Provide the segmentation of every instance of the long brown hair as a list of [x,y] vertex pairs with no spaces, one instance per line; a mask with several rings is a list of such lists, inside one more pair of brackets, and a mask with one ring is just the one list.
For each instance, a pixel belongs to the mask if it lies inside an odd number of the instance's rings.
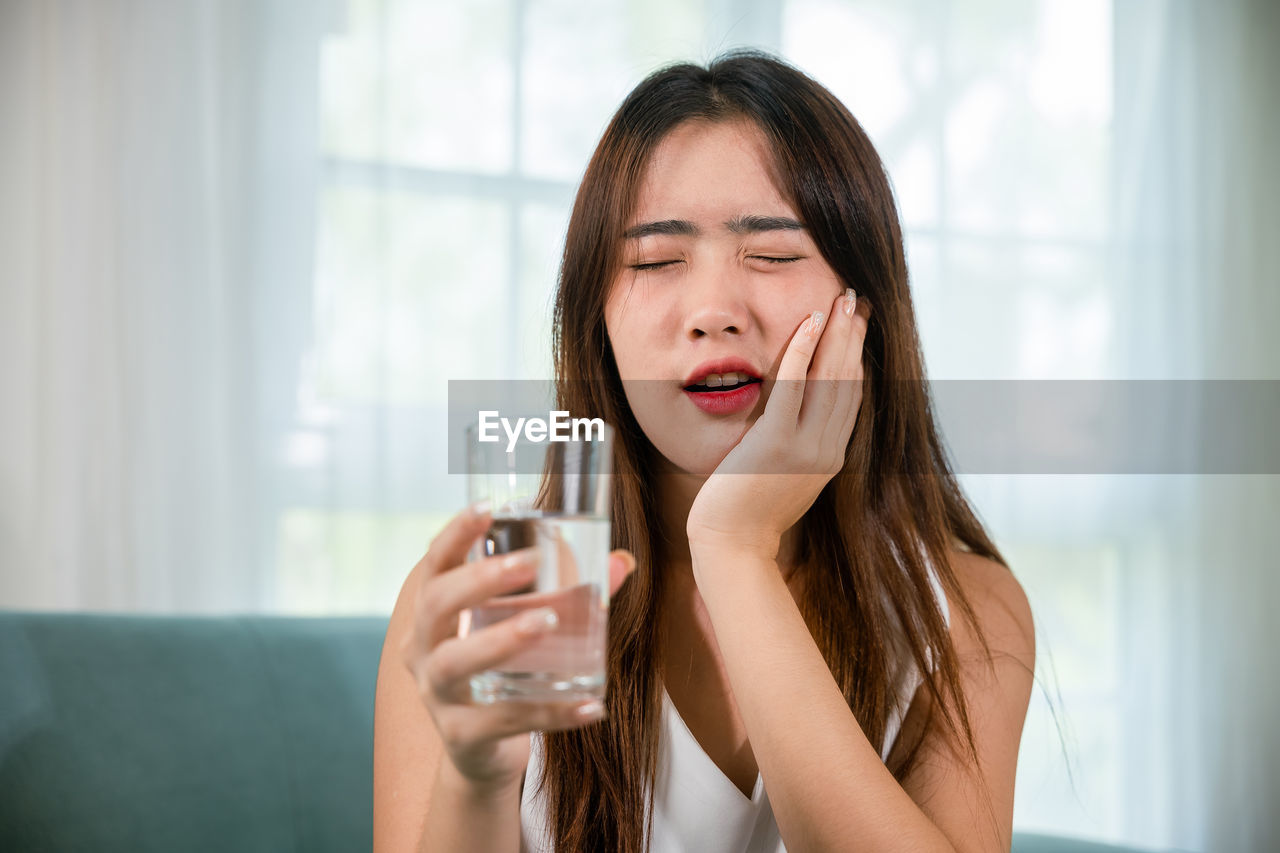
[[[828,264],[874,308],[864,347],[863,401],[841,472],[830,481],[801,521],[801,612],[853,714],[874,746],[882,743],[896,699],[891,640],[895,629],[882,601],[889,600],[949,736],[977,764],[977,753],[960,686],[958,661],[926,571],[928,558],[955,610],[977,624],[948,561],[954,538],[973,552],[1008,566],[968,506],[939,441],[924,378],[898,214],[883,165],[867,136],[848,110],[826,88],[776,58],[752,50],[721,56],[707,67],[681,63],[655,72],[630,93],[611,121],[585,172],[569,223],[554,310],[553,350],[558,408],[603,419],[615,427],[613,547],[632,550],[639,566],[613,599],[608,626],[606,721],[572,731],[548,733],[541,785],[549,806],[548,822],[558,851],[642,851],[656,765],[661,702],[659,618],[664,550],[652,473],[657,455],[627,404],[605,326],[604,304],[621,265],[622,240],[648,159],[665,135],[685,120],[750,120],[767,136],[788,196]],[[922,737],[888,768],[902,781],[915,764]]]

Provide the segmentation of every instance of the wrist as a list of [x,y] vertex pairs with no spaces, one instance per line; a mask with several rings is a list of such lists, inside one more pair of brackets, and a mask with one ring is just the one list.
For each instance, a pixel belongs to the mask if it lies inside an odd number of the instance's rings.
[[766,541],[745,541],[738,536],[731,539],[716,537],[690,539],[690,551],[693,574],[696,580],[719,574],[728,574],[738,578],[743,577],[743,572],[753,566],[777,570],[778,545]]
[[523,773],[512,779],[495,779],[477,780],[463,774],[447,755],[441,759],[436,782],[439,789],[456,799],[476,805],[500,804],[519,799]]
[[688,536],[689,546],[691,554],[696,561],[698,555],[728,557],[776,562],[780,548],[780,536],[762,533],[750,537],[739,532],[730,534],[711,531],[689,531]]

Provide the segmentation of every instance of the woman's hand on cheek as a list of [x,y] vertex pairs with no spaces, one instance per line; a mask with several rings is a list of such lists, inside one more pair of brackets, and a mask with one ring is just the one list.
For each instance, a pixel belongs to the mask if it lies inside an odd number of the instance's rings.
[[686,527],[692,551],[704,547],[754,551],[776,559],[782,535],[803,516],[825,486],[841,469],[861,402],[863,373],[862,354],[870,308],[846,290],[819,319],[813,314],[798,326],[785,352],[764,412],[702,486],[692,506]]

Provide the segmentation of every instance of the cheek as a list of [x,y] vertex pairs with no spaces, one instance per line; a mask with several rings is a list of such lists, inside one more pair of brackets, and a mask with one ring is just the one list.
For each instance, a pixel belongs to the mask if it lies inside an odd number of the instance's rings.
[[768,349],[776,360],[780,360],[797,329],[815,311],[831,312],[833,300],[843,293],[845,286],[828,266],[823,265],[794,270],[786,279],[772,282],[769,288],[758,291],[760,317]]
[[791,292],[795,297],[793,301],[797,317],[802,317],[814,310],[830,311],[833,300],[844,292],[846,286],[829,266],[825,262],[808,264],[803,270],[797,270],[798,275],[791,283]]
[[836,292],[835,288],[810,280],[797,280],[789,287],[773,289],[756,303],[759,319],[766,332],[766,337],[771,341],[780,335],[788,340],[796,328],[816,310],[828,311]]
[[621,368],[625,355],[625,336],[622,332],[618,308],[611,296],[604,305],[604,320],[607,338],[616,360]]
[[658,361],[657,357],[661,350],[655,343],[655,332],[661,328],[654,306],[643,303],[639,289],[630,289],[616,299],[605,304],[605,326],[621,377],[649,375],[649,368]]
[[610,311],[606,313],[606,331],[615,360],[620,373],[624,377],[628,375],[629,369],[633,367],[634,349],[634,337],[625,321],[620,321],[614,312]]
[[829,302],[844,291],[845,285],[830,266],[824,261],[819,261],[812,264],[806,274],[806,288],[809,294],[816,299]]

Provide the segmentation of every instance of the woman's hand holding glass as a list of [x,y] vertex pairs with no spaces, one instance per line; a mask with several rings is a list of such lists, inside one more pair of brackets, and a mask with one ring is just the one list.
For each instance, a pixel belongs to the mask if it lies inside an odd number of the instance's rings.
[[797,328],[784,354],[764,412],[706,480],[691,507],[686,528],[692,548],[702,544],[759,551],[771,559],[776,556],[783,534],[803,516],[826,484],[841,470],[862,399],[862,354],[871,308],[849,290],[837,297],[816,324],[812,315]]
[[[490,527],[490,513],[467,510],[454,517],[431,543],[418,569],[423,577],[417,593],[413,628],[402,647],[403,656],[439,733],[449,759],[461,778],[481,790],[497,790],[519,783],[529,760],[529,731],[569,729],[597,721],[605,716],[601,703],[503,703],[479,706],[471,701],[470,676],[497,666],[557,627],[555,610],[543,607],[459,637],[459,619],[464,610],[529,585],[536,578],[537,548],[527,548],[469,563],[465,561],[471,545]],[[610,592],[616,591],[636,563],[628,551],[610,553]]]

